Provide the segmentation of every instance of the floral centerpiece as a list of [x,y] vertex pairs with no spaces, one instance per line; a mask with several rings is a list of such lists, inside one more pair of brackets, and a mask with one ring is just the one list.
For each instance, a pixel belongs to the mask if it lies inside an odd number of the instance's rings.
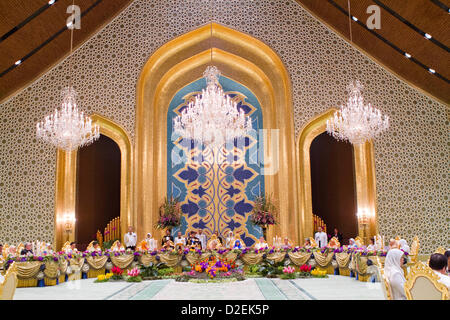
[[320,278],[324,278],[327,277],[327,271],[325,270],[320,270],[316,268],[317,269],[315,269],[311,271],[311,275],[314,277]]
[[158,229],[162,229],[176,227],[180,225],[181,221],[181,209],[180,204],[177,198],[170,197],[170,200],[166,197],[163,204],[159,208],[159,218],[157,223],[155,227]]
[[266,229],[268,225],[272,225],[276,224],[276,216],[277,212],[276,207],[272,200],[270,196],[265,195],[263,196],[259,196],[255,198],[254,205],[250,219],[254,225],[259,226],[263,229],[264,238],[266,238]]
[[109,280],[113,275],[113,273],[109,273],[102,275],[98,275],[97,279],[93,282],[98,283],[105,282],[109,281]]
[[312,267],[309,265],[304,264],[300,266],[299,271],[300,269],[299,276],[300,278],[304,278],[312,276],[311,275],[311,271]]
[[225,279],[244,280],[243,273],[242,269],[238,267],[235,263],[228,260],[211,256],[211,257],[195,264],[191,265],[191,271],[183,273],[183,275],[177,278],[177,281],[188,281],[191,279]]

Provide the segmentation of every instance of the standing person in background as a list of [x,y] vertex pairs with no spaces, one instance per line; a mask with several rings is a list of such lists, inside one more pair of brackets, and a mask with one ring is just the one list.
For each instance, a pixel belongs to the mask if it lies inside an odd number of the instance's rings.
[[339,232],[337,228],[334,228],[334,231],[332,235],[331,233],[329,240],[334,237],[337,238],[341,246],[343,245],[343,237],[342,233]]
[[320,248],[324,247],[327,245],[328,241],[327,235],[326,233],[322,231],[322,227],[320,225],[318,228],[318,232],[316,232],[314,240],[316,241]]
[[126,248],[127,249],[135,250],[137,241],[137,237],[136,233],[133,232],[133,227],[131,226],[128,227],[128,231],[124,236],[124,240]]
[[197,236],[197,237],[199,240],[201,244],[202,250],[205,250],[206,248],[206,244],[207,240],[206,236],[203,232],[202,229],[199,229]]

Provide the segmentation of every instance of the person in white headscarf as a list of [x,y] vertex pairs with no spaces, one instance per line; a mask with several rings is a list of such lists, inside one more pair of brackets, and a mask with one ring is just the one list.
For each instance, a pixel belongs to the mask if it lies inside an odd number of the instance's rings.
[[386,257],[384,271],[387,280],[388,280],[390,287],[393,300],[406,300],[406,297],[404,289],[404,284],[406,280],[404,276],[404,272],[402,268],[404,252],[396,248],[392,248],[394,249],[389,250]]
[[406,240],[402,239],[401,238],[398,242],[400,250],[401,250],[408,253],[409,255],[410,251],[410,248],[407,243]]
[[352,237],[351,239],[350,237],[349,242],[348,248],[356,248],[358,247],[354,239]]

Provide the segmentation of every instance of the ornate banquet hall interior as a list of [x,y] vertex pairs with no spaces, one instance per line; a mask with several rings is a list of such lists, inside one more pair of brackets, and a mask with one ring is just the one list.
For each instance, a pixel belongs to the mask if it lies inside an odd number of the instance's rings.
[[0,2],[0,299],[213,300],[346,300],[449,299],[450,195],[449,165],[450,153],[449,117],[450,93],[450,2],[446,0],[103,0],[9,0]]

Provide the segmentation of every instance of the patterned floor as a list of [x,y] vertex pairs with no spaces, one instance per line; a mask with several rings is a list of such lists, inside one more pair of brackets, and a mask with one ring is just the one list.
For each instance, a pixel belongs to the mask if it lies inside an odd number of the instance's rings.
[[222,283],[186,283],[169,280],[144,281],[140,283],[114,282],[102,283],[93,283],[94,279],[81,280],[69,282],[56,286],[40,288],[17,288],[14,300],[32,300],[36,299],[53,300],[179,300],[293,300],[319,300],[323,299],[336,300],[377,300],[384,299],[380,283],[364,283],[348,277],[336,276],[330,276],[324,279],[301,279],[289,280],[258,278],[249,279],[240,282]]

